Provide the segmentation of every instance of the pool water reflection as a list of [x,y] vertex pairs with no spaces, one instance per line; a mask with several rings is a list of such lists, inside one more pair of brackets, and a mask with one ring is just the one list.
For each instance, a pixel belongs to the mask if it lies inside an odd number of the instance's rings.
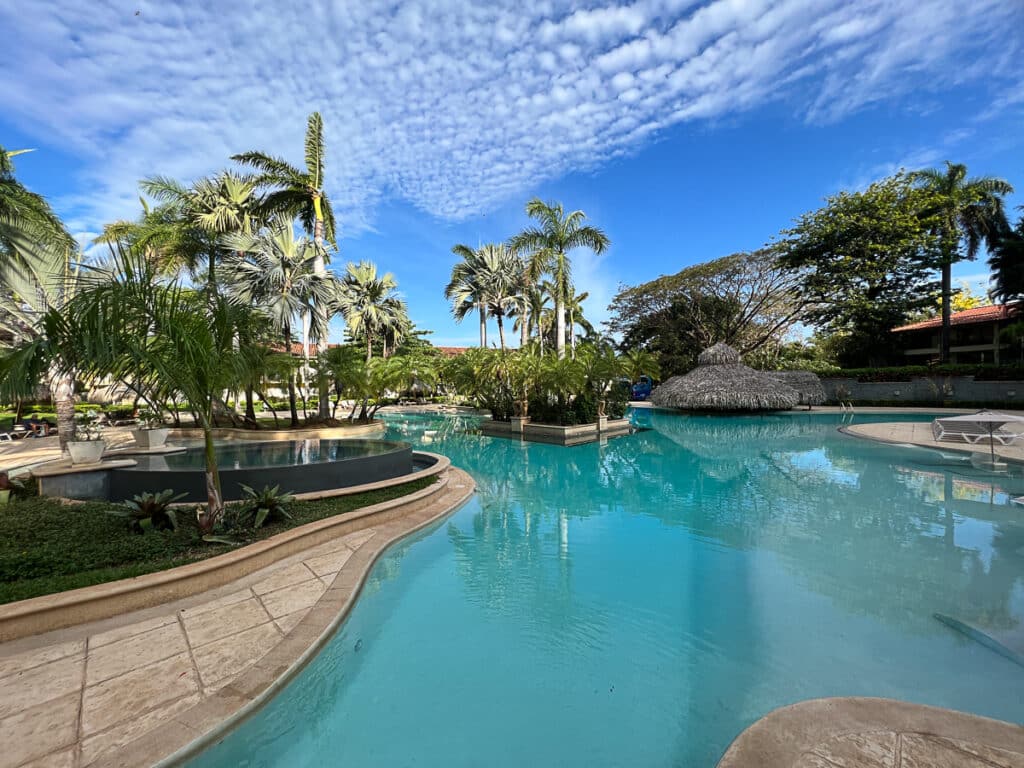
[[908,451],[839,434],[839,417],[801,414],[743,418],[689,417],[647,412],[637,418],[652,429],[601,444],[565,448],[467,435],[465,418],[390,417],[388,437],[446,454],[478,480],[479,494],[453,516],[392,549],[380,560],[351,616],[321,654],[269,705],[193,763],[198,766],[424,765],[711,766],[741,729],[777,706],[818,696],[865,695],[896,697],[1020,722],[1024,715],[1024,669],[935,621],[935,612],[996,629],[1016,626],[1024,616],[1024,510],[1009,500],[1024,493],[1024,477],[983,475],[930,451]]

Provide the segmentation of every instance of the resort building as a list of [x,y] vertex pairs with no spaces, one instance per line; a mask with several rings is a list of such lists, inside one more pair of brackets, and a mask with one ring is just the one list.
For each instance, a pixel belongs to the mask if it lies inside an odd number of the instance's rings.
[[[1024,319],[1020,303],[984,306],[951,314],[950,362],[964,364],[1004,364],[1021,362],[1024,358],[1024,350],[1021,341],[1013,341],[1001,332],[1010,325]],[[940,353],[941,316],[892,329],[894,333],[899,334],[908,364],[921,364],[937,361]]]

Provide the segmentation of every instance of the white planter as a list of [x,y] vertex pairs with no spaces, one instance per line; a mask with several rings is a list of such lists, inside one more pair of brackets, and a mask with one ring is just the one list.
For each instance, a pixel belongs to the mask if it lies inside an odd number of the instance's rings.
[[91,464],[100,462],[106,446],[105,440],[95,440],[93,441],[69,441],[67,445],[72,464]]
[[157,428],[153,429],[135,429],[131,431],[136,444],[140,448],[148,449],[162,447],[165,443],[169,432],[169,428]]

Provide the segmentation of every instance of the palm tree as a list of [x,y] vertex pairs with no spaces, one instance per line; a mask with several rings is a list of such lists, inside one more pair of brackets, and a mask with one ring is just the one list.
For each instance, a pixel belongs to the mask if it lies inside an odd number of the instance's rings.
[[[30,191],[15,178],[12,158],[33,150],[21,150],[7,151],[0,145],[0,254],[6,260],[17,260],[27,264],[25,260],[41,253],[67,253],[75,247],[74,240],[43,197]],[[49,255],[44,255],[44,261],[49,260]]]
[[631,382],[635,382],[643,375],[647,375],[653,380],[657,380],[660,376],[660,367],[656,356],[647,350],[636,348],[632,348],[623,355],[626,370]]
[[377,268],[372,262],[362,261],[357,264],[349,263],[337,294],[336,301],[352,337],[362,336],[365,340],[367,363],[372,359],[372,345],[375,338],[396,322],[396,315],[404,306],[395,294],[397,283],[390,272],[378,277]]
[[[993,276],[994,289],[992,291],[993,298],[1005,303],[1017,299],[1024,298],[1024,215],[1022,215],[1013,229],[1007,226],[997,239],[989,263]],[[1024,205],[1019,210],[1024,211]]]
[[[928,211],[940,217],[942,292],[942,321],[940,355],[942,362],[948,362],[950,353],[950,323],[952,290],[951,281],[951,266],[962,258],[974,259],[983,242],[992,248],[998,234],[1007,227],[1002,197],[1013,192],[1012,186],[1004,180],[993,177],[980,177],[968,178],[966,165],[947,162],[945,169],[929,169],[917,172],[913,176],[918,183],[937,197],[936,210]],[[960,251],[963,243],[966,252]]]
[[566,302],[566,316],[570,347],[573,355],[575,355],[576,347],[576,335],[575,330],[577,323],[586,335],[594,334],[594,327],[583,315],[582,302],[589,298],[589,292],[584,292],[576,295],[574,286],[570,286]]
[[[326,335],[327,329],[320,314],[312,310],[317,304],[328,302],[336,291],[331,277],[316,273],[314,265],[315,249],[306,238],[296,239],[291,222],[278,220],[257,235],[240,232],[223,238],[224,247],[241,255],[226,262],[231,281],[231,296],[236,302],[257,307],[268,316],[272,325],[280,334],[286,353],[291,351],[293,324],[297,318],[309,323],[310,335],[317,342]],[[292,427],[298,426],[295,373],[293,369],[288,379],[289,403]]]
[[482,284],[477,279],[479,255],[475,249],[463,244],[456,244],[451,251],[462,259],[452,267],[450,280],[445,289],[445,298],[452,302],[452,314],[458,324],[474,311],[479,313],[480,348],[487,348],[487,307]]
[[[289,219],[298,217],[307,233],[312,236],[315,247],[314,269],[319,276],[326,274],[326,241],[337,250],[335,218],[330,200],[324,192],[325,172],[325,147],[322,118],[319,112],[314,112],[308,117],[304,145],[304,168],[299,168],[278,157],[262,152],[252,151],[233,155],[232,159],[257,171],[256,186],[270,188],[261,206],[265,216],[283,216]],[[327,384],[321,382],[319,414],[323,419],[329,416]],[[327,304],[315,308],[321,316],[319,322],[326,326],[330,318]],[[318,352],[322,352],[328,347],[326,334],[318,344]]]
[[84,287],[64,308],[48,310],[44,323],[47,341],[61,351],[61,363],[95,377],[111,376],[121,380],[138,379],[151,394],[165,398],[174,393],[187,400],[203,432],[206,468],[207,510],[198,520],[204,533],[210,533],[224,510],[212,432],[215,410],[224,391],[235,387],[252,367],[247,360],[250,351],[236,343],[238,329],[252,309],[220,296],[205,296],[178,281],[165,282],[146,259],[129,253],[118,257],[110,269],[94,270],[92,277],[83,278]]
[[559,357],[564,357],[566,340],[565,307],[571,291],[571,265],[568,254],[574,249],[581,247],[589,248],[597,254],[603,253],[610,245],[608,237],[598,228],[583,224],[587,216],[579,210],[566,214],[561,203],[545,203],[535,197],[526,204],[526,214],[537,222],[537,226],[527,228],[510,240],[510,247],[517,253],[529,253],[545,264],[544,270],[552,275],[553,280],[556,321],[556,349]]

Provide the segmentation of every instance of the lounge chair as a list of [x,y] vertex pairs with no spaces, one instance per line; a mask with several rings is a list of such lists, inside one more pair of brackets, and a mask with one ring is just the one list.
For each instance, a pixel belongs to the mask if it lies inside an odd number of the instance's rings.
[[970,422],[935,419],[932,423],[933,436],[936,441],[961,442],[976,444],[989,439],[990,435],[994,441],[1002,445],[1011,445],[1024,437],[1024,435],[999,427],[991,431],[984,425]]

